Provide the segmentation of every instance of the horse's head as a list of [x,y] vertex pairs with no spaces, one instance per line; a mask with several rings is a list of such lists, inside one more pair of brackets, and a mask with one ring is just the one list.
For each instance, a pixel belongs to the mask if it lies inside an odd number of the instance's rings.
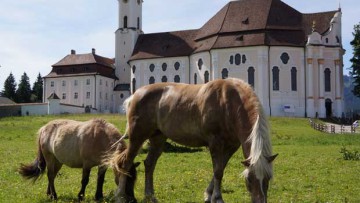
[[[134,192],[135,184],[137,176],[137,172],[136,168],[140,165],[140,162],[133,163],[128,173],[125,173],[127,176],[125,188],[126,198],[127,196],[127,202],[132,203],[137,203]],[[114,167],[115,181],[117,186],[119,183],[119,176],[125,172],[120,171],[115,168]]]
[[264,158],[264,161],[259,161],[258,163],[254,164],[250,164],[249,160],[242,162],[246,167],[246,169],[243,173],[244,177],[245,177],[246,186],[251,195],[251,202],[254,203],[266,203],[267,201],[267,193],[269,185],[269,182],[272,177],[272,167],[271,165],[272,161],[276,158],[277,154],[267,158]]

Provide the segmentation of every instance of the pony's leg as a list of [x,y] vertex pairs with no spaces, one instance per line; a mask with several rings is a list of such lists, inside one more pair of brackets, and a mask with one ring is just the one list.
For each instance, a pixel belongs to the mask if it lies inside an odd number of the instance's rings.
[[80,192],[78,194],[78,200],[81,201],[84,199],[85,195],[85,190],[87,185],[89,181],[89,177],[90,175],[91,169],[90,167],[86,167],[84,166],[82,170],[82,180],[81,182],[82,186]]
[[166,137],[162,135],[158,135],[154,136],[149,139],[150,145],[148,154],[146,160],[144,161],[145,169],[145,197],[146,201],[157,202],[154,193],[153,178],[153,174],[155,169],[156,163],[161,154],[162,154],[164,145],[166,140]]
[[98,172],[97,183],[97,187],[95,196],[95,200],[99,200],[103,198],[103,186],[105,175],[107,168],[106,166],[98,166]]
[[221,184],[223,176],[224,170],[228,162],[232,155],[236,152],[240,145],[240,143],[236,144],[232,143],[225,143],[225,141],[221,139],[216,139],[215,141],[211,143],[209,147],[212,160],[213,164],[213,169],[214,173],[213,178],[205,192],[205,202],[210,202],[210,194],[211,196],[211,203],[224,203],[221,193]]
[[47,191],[47,195],[52,199],[57,200],[57,195],[54,184],[54,181],[57,174],[61,168],[62,167],[62,163],[61,163],[54,157],[52,156],[48,157],[50,156],[46,157],[47,168],[48,186]]

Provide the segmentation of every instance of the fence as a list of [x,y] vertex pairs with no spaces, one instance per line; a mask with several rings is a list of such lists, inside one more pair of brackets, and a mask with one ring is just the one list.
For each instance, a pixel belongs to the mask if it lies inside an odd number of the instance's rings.
[[315,122],[311,119],[309,119],[310,126],[314,129],[320,131],[328,133],[342,133],[340,134],[347,133],[356,133],[356,129],[355,127],[351,125],[349,126],[333,124],[327,124],[317,123]]

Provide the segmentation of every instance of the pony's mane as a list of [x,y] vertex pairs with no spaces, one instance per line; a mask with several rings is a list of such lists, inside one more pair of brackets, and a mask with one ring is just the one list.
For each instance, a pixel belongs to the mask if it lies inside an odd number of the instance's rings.
[[103,157],[102,161],[102,165],[105,165],[110,167],[114,169],[118,172],[126,174],[128,173],[120,167],[121,163],[126,159],[127,151],[127,147],[125,141],[124,141],[120,139],[120,140],[115,143],[116,144],[117,144],[116,150],[108,151]]
[[244,176],[247,177],[250,170],[254,171],[257,178],[262,180],[265,176],[270,179],[273,175],[273,172],[271,164],[267,158],[272,156],[272,149],[269,134],[268,122],[260,104],[259,106],[259,113],[256,120],[251,133],[247,141],[247,142],[251,143],[251,147],[250,154],[247,160],[249,161],[250,165],[243,173]]

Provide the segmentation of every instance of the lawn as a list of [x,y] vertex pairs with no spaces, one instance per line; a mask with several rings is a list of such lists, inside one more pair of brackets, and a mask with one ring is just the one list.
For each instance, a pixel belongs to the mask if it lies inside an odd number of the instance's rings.
[[[268,194],[270,202],[360,202],[360,161],[344,160],[340,151],[343,146],[350,151],[360,150],[360,134],[349,134],[343,135],[325,134],[314,130],[309,127],[307,119],[279,118],[270,118],[272,140],[274,153],[279,153],[278,157],[274,162],[274,178],[271,183]],[[0,202],[50,202],[46,195],[47,180],[45,176],[34,184],[30,181],[26,181],[20,177],[16,170],[20,163],[27,163],[34,160],[36,153],[36,131],[49,121],[58,118],[69,118],[77,120],[87,120],[95,116],[101,117],[117,126],[124,133],[125,117],[117,115],[84,115],[39,116],[35,117],[13,117],[0,119]],[[179,202],[202,202],[204,191],[211,177],[211,161],[207,148],[202,148],[198,150],[172,150],[164,153],[159,160],[155,171],[154,180],[156,195],[160,202],[172,203]],[[240,162],[243,158],[240,149],[231,159],[225,171],[222,188],[224,200],[228,202],[250,202],[241,173],[244,168]],[[64,165],[55,181],[59,202],[75,202],[81,185],[81,169],[69,169]],[[105,202],[111,202],[116,188],[111,170],[108,170],[104,187]],[[135,192],[139,201],[143,198],[144,184],[144,166],[140,165],[138,169],[138,179]],[[93,169],[86,193],[86,201],[91,202],[94,197],[97,170]],[[145,158],[146,154],[140,153],[136,160],[142,162]]]

